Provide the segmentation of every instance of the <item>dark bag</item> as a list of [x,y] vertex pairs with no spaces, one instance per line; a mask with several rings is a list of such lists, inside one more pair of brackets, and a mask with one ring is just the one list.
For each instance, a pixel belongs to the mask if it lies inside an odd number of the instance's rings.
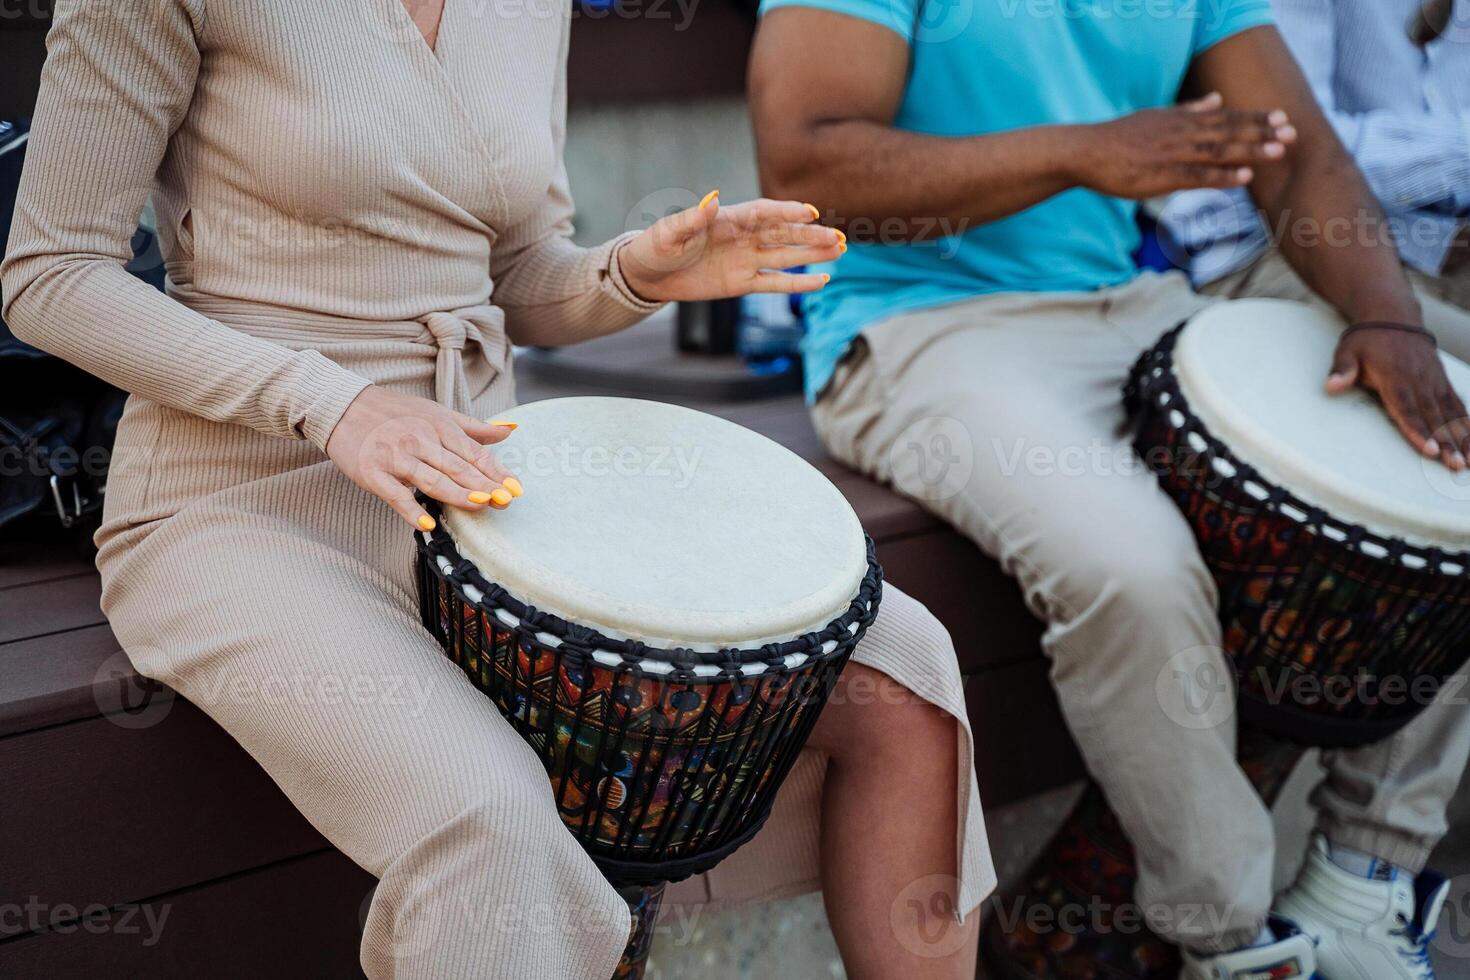
[[[69,530],[82,548],[89,546],[90,534],[99,522],[109,462],[125,393],[73,366],[16,339],[0,319],[0,527],[25,518]],[[0,122],[0,245],[8,238],[29,127],[24,122]],[[133,240],[135,260],[128,268],[161,289],[162,272],[153,234],[141,228]]]

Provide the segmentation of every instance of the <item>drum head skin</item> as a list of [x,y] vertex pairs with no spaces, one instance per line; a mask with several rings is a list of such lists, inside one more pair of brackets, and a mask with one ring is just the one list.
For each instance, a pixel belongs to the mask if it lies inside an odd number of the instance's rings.
[[520,427],[494,451],[523,482],[526,493],[506,509],[474,513],[447,506],[443,519],[458,548],[485,576],[523,602],[614,637],[640,640],[654,645],[714,649],[786,640],[822,628],[846,611],[867,572],[866,543],[856,515],[839,491],[811,465],[764,436],[719,418],[680,407],[634,399],[591,397],[554,399],[519,406],[502,414]]
[[[1174,374],[1193,414],[1240,459],[1254,466],[1264,477],[1341,521],[1358,524],[1381,535],[1402,538],[1414,544],[1457,550],[1470,549],[1470,477],[1455,475],[1439,462],[1422,457],[1402,436],[1375,399],[1361,390],[1335,397],[1325,393],[1324,384],[1344,323],[1332,314],[1289,301],[1244,300],[1215,305],[1191,321],[1181,333],[1174,351]],[[1441,353],[1451,382],[1463,399],[1470,399],[1470,367]]]

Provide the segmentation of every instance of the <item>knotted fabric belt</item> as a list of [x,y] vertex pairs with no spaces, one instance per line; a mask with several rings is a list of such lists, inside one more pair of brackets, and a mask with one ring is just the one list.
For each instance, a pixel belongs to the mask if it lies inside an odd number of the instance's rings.
[[[180,300],[197,311],[245,333],[295,349],[314,349],[375,381],[402,377],[403,371],[386,367],[399,358],[422,358],[425,346],[434,349],[433,389],[435,401],[453,410],[473,415],[472,403],[502,374],[509,361],[510,344],[505,334],[503,310],[488,304],[431,312],[415,320],[374,320],[335,316],[257,303],[197,295],[177,295]],[[511,395],[508,384],[505,398],[495,400],[509,406]]]
[[500,365],[507,343],[504,332],[502,311],[487,305],[446,312],[432,312],[421,320],[438,348],[435,366],[435,397],[440,404],[459,412],[468,412],[471,395],[465,369],[465,350],[471,344],[488,354],[492,346],[496,352],[493,363]]

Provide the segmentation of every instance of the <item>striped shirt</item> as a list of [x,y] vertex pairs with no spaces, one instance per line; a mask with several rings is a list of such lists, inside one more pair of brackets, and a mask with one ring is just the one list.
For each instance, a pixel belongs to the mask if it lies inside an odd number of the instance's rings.
[[[1422,0],[1272,0],[1278,26],[1347,149],[1353,154],[1381,203],[1405,263],[1426,273],[1438,275],[1461,222],[1470,212],[1470,2],[1459,0],[1445,35],[1422,48],[1410,39],[1408,25],[1421,8]],[[1201,285],[1252,263],[1268,245],[1268,231],[1244,191],[1195,190],[1178,194],[1168,200],[1160,217],[1165,248]],[[1288,224],[1276,234],[1297,232]]]

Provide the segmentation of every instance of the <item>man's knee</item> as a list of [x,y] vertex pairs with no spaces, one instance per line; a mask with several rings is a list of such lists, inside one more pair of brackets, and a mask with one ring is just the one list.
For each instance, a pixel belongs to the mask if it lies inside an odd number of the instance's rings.
[[1097,546],[1064,565],[1055,576],[1057,598],[1061,607],[1054,619],[1069,619],[1074,623],[1097,617],[1114,617],[1121,623],[1149,624],[1183,616],[1193,617],[1213,610],[1215,602],[1214,584],[1193,541],[1166,543],[1140,530],[1136,541],[1118,542],[1116,547]]

